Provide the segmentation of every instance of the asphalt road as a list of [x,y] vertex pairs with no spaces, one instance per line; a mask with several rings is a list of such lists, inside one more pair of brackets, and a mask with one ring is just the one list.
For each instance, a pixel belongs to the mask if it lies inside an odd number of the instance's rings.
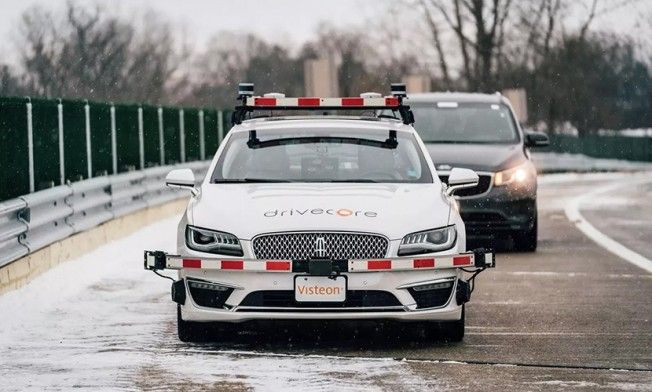
[[[563,210],[570,199],[617,181],[624,185],[581,204],[581,213],[599,230],[645,257],[652,257],[652,208],[648,207],[652,185],[652,174],[553,175],[541,180],[539,205],[540,227],[540,249],[534,254],[500,253],[497,268],[482,274],[467,310],[467,334],[462,344],[423,340],[419,329],[394,325],[344,324],[252,324],[225,343],[186,345],[176,339],[174,304],[169,301],[169,283],[141,269],[143,247],[171,249],[176,221],[169,219],[52,270],[23,289],[0,296],[0,390],[89,388],[95,390],[135,389],[228,390],[287,390],[507,390],[652,391],[652,275],[593,243],[568,220]],[[627,185],[644,178],[647,184]]]

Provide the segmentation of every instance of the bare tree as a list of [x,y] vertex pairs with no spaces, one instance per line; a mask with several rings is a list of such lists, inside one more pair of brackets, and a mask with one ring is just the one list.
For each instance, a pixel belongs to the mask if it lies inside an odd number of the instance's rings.
[[[444,21],[455,34],[457,38],[463,66],[463,76],[469,89],[486,91],[492,88],[492,74],[497,55],[501,52],[506,23],[512,6],[512,0],[452,0],[448,2],[440,0],[429,0],[426,4],[425,0],[422,3],[433,37],[439,34],[437,26],[432,17],[432,12],[436,11],[442,16]],[[439,56],[443,57],[443,52],[438,50]]]
[[21,39],[19,43],[23,67],[29,84],[36,94],[46,96],[76,97],[101,100],[128,101],[146,100],[159,103],[166,98],[165,86],[178,64],[174,62],[173,34],[168,25],[153,15],[147,15],[144,30],[136,31],[132,24],[110,14],[100,6],[86,7],[71,2],[67,4],[64,15],[57,15],[34,7],[23,14],[20,30]]

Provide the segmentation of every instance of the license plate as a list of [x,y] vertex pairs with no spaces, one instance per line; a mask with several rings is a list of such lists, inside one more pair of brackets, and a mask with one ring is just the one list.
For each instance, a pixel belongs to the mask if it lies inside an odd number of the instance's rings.
[[298,302],[344,302],[346,299],[346,278],[343,276],[339,276],[334,279],[323,276],[295,276],[295,300]]

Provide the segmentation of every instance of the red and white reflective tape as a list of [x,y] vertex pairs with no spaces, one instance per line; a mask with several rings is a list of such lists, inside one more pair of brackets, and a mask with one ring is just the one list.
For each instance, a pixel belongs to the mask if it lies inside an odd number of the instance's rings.
[[365,260],[350,260],[348,267],[349,272],[395,271],[416,270],[439,269],[470,267],[475,266],[475,257],[473,253],[456,255],[421,258],[401,258],[387,259]]
[[291,272],[292,268],[292,262],[285,260],[263,260],[249,261],[233,259],[231,260],[209,259],[189,258],[184,258],[177,256],[166,256],[166,268],[171,269],[207,269],[214,270],[237,271],[277,272]]
[[328,98],[310,97],[286,98],[265,97],[247,97],[246,106],[257,107],[304,107],[308,108],[329,107],[399,107],[399,99],[396,97],[364,98],[358,97]]
[[[449,255],[433,257],[413,258],[403,257],[395,258],[364,260],[348,260],[348,272],[367,272],[445,269],[469,267],[476,267],[474,253],[470,252],[456,255]],[[289,260],[255,260],[200,258],[186,258],[174,255],[165,255],[165,269],[197,269],[231,271],[272,272],[293,272],[293,262]],[[146,268],[151,269],[156,268],[156,258],[153,252],[146,252]],[[484,258],[486,267],[493,267],[493,253],[485,253]]]

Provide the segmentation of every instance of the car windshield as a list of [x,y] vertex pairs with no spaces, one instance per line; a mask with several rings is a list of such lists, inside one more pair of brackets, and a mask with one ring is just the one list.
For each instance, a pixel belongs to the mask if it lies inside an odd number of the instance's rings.
[[299,130],[294,129],[256,132],[255,136],[247,132],[235,133],[230,137],[211,177],[212,183],[277,182],[299,182],[424,183],[432,182],[432,178],[424,157],[413,135],[401,132],[367,132],[351,129],[344,130],[322,129]]
[[415,104],[411,105],[415,118],[415,128],[423,140],[427,143],[513,143],[518,141],[518,134],[513,119],[507,106],[500,104],[478,103],[441,103],[426,106],[422,104]]

